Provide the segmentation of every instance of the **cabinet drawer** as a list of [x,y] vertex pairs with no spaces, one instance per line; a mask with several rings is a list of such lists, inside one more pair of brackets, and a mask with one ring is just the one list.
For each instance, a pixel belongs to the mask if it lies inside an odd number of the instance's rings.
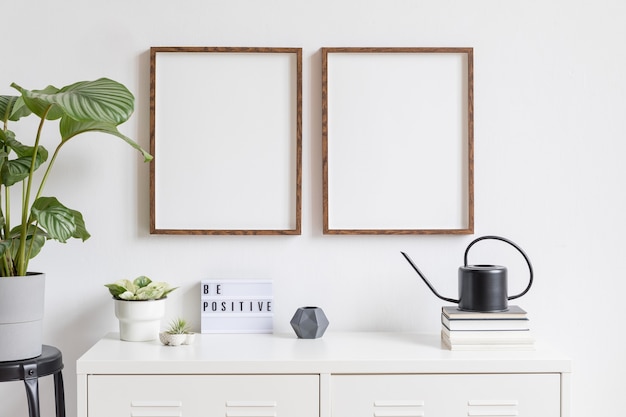
[[88,380],[88,417],[128,416],[135,417],[204,417],[208,416],[247,417],[294,416],[311,417],[319,417],[319,375],[89,375]]
[[336,375],[331,377],[331,401],[332,417],[418,417],[505,416],[560,417],[560,374],[451,374],[431,375]]

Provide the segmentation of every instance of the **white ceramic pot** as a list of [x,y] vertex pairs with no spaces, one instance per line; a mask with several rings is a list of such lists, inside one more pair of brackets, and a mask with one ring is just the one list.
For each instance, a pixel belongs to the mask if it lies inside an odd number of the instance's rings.
[[195,333],[172,334],[165,332],[161,332],[159,335],[160,340],[164,345],[168,346],[189,345],[194,343],[195,337]]
[[172,334],[165,332],[161,332],[159,335],[160,340],[164,345],[169,346],[178,346],[184,344],[187,338],[187,334]]
[[159,334],[161,322],[165,312],[165,299],[140,301],[128,301],[115,299],[115,314],[119,321],[120,339],[127,341],[147,341],[156,340]]
[[32,273],[26,276],[12,277],[0,277],[0,361],[10,361],[27,359],[39,356],[42,352],[42,323],[44,312],[45,274],[39,273]]

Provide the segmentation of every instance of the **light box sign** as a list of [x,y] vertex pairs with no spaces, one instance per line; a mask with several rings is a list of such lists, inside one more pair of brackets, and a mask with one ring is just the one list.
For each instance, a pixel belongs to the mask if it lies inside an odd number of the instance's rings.
[[273,287],[272,281],[266,280],[202,280],[201,285],[201,333],[273,333]]

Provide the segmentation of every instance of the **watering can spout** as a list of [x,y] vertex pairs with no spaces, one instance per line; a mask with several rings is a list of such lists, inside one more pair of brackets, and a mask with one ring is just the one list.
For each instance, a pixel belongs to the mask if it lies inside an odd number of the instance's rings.
[[[522,249],[513,242],[505,238],[497,236],[485,236],[474,239],[466,248],[464,258],[464,265],[458,268],[458,282],[459,296],[458,300],[441,296],[406,253],[400,252],[432,292],[436,296],[442,300],[453,303],[457,303],[459,310],[468,311],[487,312],[504,311],[508,310],[508,301],[521,297],[529,290],[533,282],[533,269],[529,259]],[[467,256],[470,248],[476,243],[486,239],[499,240],[512,246],[519,251],[526,261],[530,275],[526,289],[517,295],[509,296],[507,290],[507,268],[503,266],[486,264],[474,265],[468,265]]]
[[428,280],[411,259],[406,253],[401,251],[401,253],[407,261],[417,273],[420,278],[422,279],[433,294],[442,300],[445,301],[457,304],[459,303],[459,300],[454,299],[445,297],[439,294]]

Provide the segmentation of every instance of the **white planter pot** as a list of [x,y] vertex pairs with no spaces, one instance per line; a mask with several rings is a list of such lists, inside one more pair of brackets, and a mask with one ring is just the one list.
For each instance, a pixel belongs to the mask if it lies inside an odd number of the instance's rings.
[[160,340],[164,345],[168,346],[189,345],[194,343],[195,337],[195,333],[174,334],[170,334],[166,332],[160,332],[159,335]]
[[187,338],[187,334],[170,334],[166,332],[160,332],[159,335],[160,340],[164,345],[169,346],[178,346],[184,344]]
[[42,352],[42,323],[44,312],[45,274],[39,273],[32,273],[27,276],[13,277],[0,277],[0,361],[10,361],[27,359],[39,356]]
[[119,321],[120,339],[127,341],[149,341],[157,339],[160,331],[161,320],[164,316],[165,310],[165,299],[141,301],[133,301],[119,300],[115,299],[115,314]]

